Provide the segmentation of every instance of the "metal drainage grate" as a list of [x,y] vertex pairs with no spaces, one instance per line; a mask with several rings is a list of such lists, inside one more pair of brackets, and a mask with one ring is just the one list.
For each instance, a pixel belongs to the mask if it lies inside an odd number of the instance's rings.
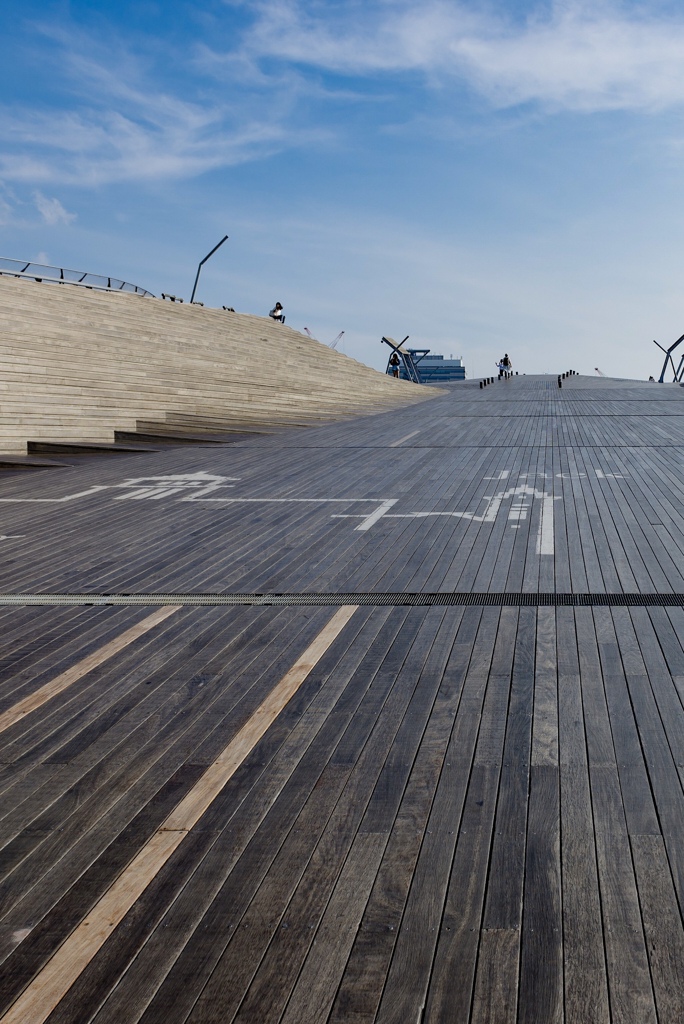
[[651,606],[670,607],[684,606],[684,594],[670,593],[509,593],[505,592],[475,593],[423,593],[364,592],[360,593],[306,593],[274,594],[212,593],[72,594],[0,594],[0,606],[103,606],[107,605],[128,606],[154,606],[173,605],[213,607],[218,606],[336,606],[359,604],[369,606],[488,606],[511,607]]

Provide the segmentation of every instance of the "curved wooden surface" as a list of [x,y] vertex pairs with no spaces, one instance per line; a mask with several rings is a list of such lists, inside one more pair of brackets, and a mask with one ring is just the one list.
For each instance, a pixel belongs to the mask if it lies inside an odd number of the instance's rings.
[[217,431],[240,427],[303,425],[341,419],[363,412],[374,412],[435,397],[435,390],[397,381],[270,319],[122,293],[108,293],[0,277],[0,453],[24,453],[28,442],[114,442],[114,431],[135,431],[141,420],[148,429]]
[[[196,445],[140,455],[88,456],[67,469],[0,477],[1,594],[92,594],[92,607],[0,607],[0,911],[0,1020],[25,1024],[414,1024],[619,1024],[684,1020],[684,389],[629,381],[520,377],[482,389],[467,381],[429,402],[350,421],[210,447]],[[197,593],[280,594],[281,606],[191,607],[188,598]],[[174,594],[174,608],[109,607],[111,594]],[[330,607],[287,605],[287,594],[328,594]],[[472,605],[448,607],[431,597],[452,593],[479,595]],[[590,595],[583,607],[563,604],[567,594]]]

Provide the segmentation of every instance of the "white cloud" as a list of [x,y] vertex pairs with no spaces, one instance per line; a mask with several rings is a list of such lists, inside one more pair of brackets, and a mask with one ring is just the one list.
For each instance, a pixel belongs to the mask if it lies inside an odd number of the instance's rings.
[[[533,104],[543,110],[655,112],[684,105],[684,16],[663,15],[654,7],[637,8],[601,0],[558,0],[525,19],[512,20],[481,0],[425,0],[378,0],[374,4],[345,0],[330,5],[314,0],[265,0],[239,5],[252,19],[227,51],[191,40],[182,54],[151,47],[148,57],[133,57],[114,36],[106,41],[50,28],[41,31],[58,50],[60,89],[72,92],[71,109],[7,107],[0,117],[0,178],[34,187],[56,183],[83,186],[183,178],[269,156],[288,148],[328,142],[334,131],[320,105],[367,96],[377,102],[377,81],[384,85],[382,101],[405,87],[407,74],[439,88],[462,82],[494,108]],[[70,215],[43,200],[39,210],[47,223],[67,223]],[[421,109],[412,105],[414,123],[434,112],[429,96]],[[160,56],[173,75],[153,65]],[[349,78],[349,89],[340,89],[339,76]],[[334,83],[322,73],[334,72],[339,78]]]
[[27,183],[59,181],[68,184],[91,186],[112,182],[153,180],[162,178],[191,177],[216,167],[236,164],[282,147],[285,139],[284,129],[278,125],[254,123],[240,126],[231,131],[220,124],[220,117],[210,124],[195,124],[180,111],[175,119],[170,117],[156,123],[136,118],[135,113],[123,114],[115,110],[92,110],[57,114],[25,110],[0,119],[0,137],[11,141],[18,152],[5,151],[0,157],[0,172],[5,179]]
[[0,226],[4,227],[13,226],[18,223],[17,216],[17,206],[21,204],[15,193],[4,181],[0,180]]
[[76,218],[76,214],[68,212],[57,198],[51,198],[47,197],[37,190],[33,197],[35,206],[46,224],[50,226],[63,225],[70,225]]
[[6,226],[11,223],[12,220],[13,210],[9,203],[0,195],[0,226]]
[[[45,28],[42,33],[59,46],[59,66],[64,86],[78,96],[71,109],[47,110],[16,106],[0,112],[0,176],[7,180],[26,183],[61,183],[91,187],[107,183],[192,177],[215,168],[234,165],[320,138],[326,133],[315,129],[293,129],[283,123],[293,91],[288,87],[277,92],[276,83],[269,76],[266,103],[262,94],[252,98],[249,90],[234,82],[218,87],[214,77],[191,81],[181,97],[175,74],[170,88],[159,84],[164,72],[155,73],[146,61],[133,57],[113,38],[106,47],[91,37]],[[187,71],[182,62],[192,63],[187,55],[164,54],[164,61]]]
[[460,4],[436,0],[430,3],[388,3],[359,8],[355,5],[342,6],[332,15],[290,0],[273,0],[260,6],[260,17],[248,37],[246,47],[255,59],[279,59],[347,74],[375,75],[390,72],[419,71],[434,81],[455,77],[463,80],[499,108],[532,102],[578,111],[616,110],[658,110],[684,103],[684,17],[665,16],[654,10],[581,0],[557,2],[520,23]]

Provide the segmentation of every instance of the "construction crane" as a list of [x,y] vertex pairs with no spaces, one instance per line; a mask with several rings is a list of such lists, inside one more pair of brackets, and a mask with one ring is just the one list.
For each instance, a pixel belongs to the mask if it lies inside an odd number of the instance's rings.
[[[334,350],[346,332],[340,331],[339,333],[328,346],[330,348]],[[308,327],[304,327],[303,330],[308,336],[314,340],[317,340],[312,333]]]
[[600,376],[601,377],[606,377],[606,375],[597,367],[593,368],[595,369],[596,374]]

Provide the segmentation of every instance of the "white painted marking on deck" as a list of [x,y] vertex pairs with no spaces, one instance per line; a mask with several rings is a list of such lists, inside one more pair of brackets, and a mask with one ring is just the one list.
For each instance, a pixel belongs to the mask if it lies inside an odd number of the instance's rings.
[[[65,503],[88,497],[104,490],[126,489],[127,493],[112,496],[112,500],[156,500],[172,497],[179,501],[228,504],[237,502],[250,503],[295,503],[362,502],[395,503],[399,499],[357,497],[341,498],[304,498],[284,497],[280,498],[215,496],[215,492],[223,488],[231,488],[242,478],[222,476],[199,471],[195,473],[130,478],[119,484],[107,485],[94,485],[86,490],[56,498],[0,498],[1,503]],[[446,515],[455,515],[480,521],[494,522],[502,499],[518,492],[514,489],[486,499],[490,502],[483,516],[467,513],[440,513]],[[517,480],[522,481],[537,477],[549,479],[551,475],[542,471],[517,474]],[[509,470],[502,470],[497,474],[482,479],[500,481],[507,480],[511,475]],[[594,470],[598,479],[623,479],[623,474],[604,473],[600,470]],[[578,479],[586,477],[584,473],[556,473],[555,477],[563,479]],[[394,447],[421,431],[415,431],[389,446]],[[374,521],[384,517],[385,513],[381,513]],[[540,497],[539,493],[534,490],[534,497]],[[414,517],[423,513],[412,513]],[[437,516],[438,513],[424,513]]]
[[388,447],[398,447],[406,441],[410,439],[421,432],[420,428],[391,443]]
[[225,487],[231,487],[241,478],[223,476],[199,471],[195,473],[183,474],[174,474],[125,479],[121,484],[107,485],[95,485],[86,490],[56,498],[0,498],[0,502],[9,503],[65,503],[89,496],[104,490],[125,489],[128,493],[113,496],[114,500],[147,499],[157,499],[180,494],[184,495],[178,500],[189,501],[203,499],[205,495]]
[[376,523],[388,513],[389,509],[395,505],[398,499],[388,499],[363,520],[364,521],[355,528],[356,531],[368,531]]
[[[454,517],[485,523],[495,523],[504,501],[513,498],[507,516],[512,529],[519,529],[521,521],[528,519],[533,498],[543,502],[538,532],[536,550],[538,555],[554,554],[553,502],[560,499],[523,482],[493,495],[485,495],[480,501],[488,502],[481,513],[466,511],[434,511],[399,513],[390,511],[398,502],[399,498],[361,497],[354,496],[334,498],[326,497],[239,497],[216,493],[226,488],[232,488],[239,478],[198,471],[194,473],[159,475],[126,479],[118,485],[96,485],[84,491],[58,498],[23,499],[15,498],[0,499],[5,502],[34,502],[63,503],[87,496],[109,488],[124,489],[126,493],[116,495],[114,500],[158,500],[174,496],[179,501],[219,504],[225,506],[232,504],[288,504],[371,503],[376,506],[369,512],[332,514],[332,518],[352,518],[362,520],[355,527],[356,532],[367,532],[384,518],[397,519],[405,518]],[[495,476],[483,478],[487,480],[508,480],[510,470],[502,470]],[[548,479],[547,473],[522,473],[517,478],[519,482],[540,475]],[[421,431],[417,430],[394,443],[394,447]],[[557,473],[557,477],[564,479],[577,475]],[[0,540],[15,539],[12,535],[0,535]],[[600,480],[606,476],[599,470],[595,471]]]
[[151,476],[127,479],[116,487],[128,489],[128,493],[117,495],[115,500],[157,500],[174,495],[183,494],[182,501],[194,501],[202,499],[221,488],[230,487],[241,478],[229,477],[199,471],[194,473]]
[[[473,521],[491,523],[495,522],[504,501],[509,498],[515,498],[508,511],[507,518],[511,523],[511,528],[520,529],[520,521],[526,519],[531,508],[532,499],[540,500],[542,504],[536,547],[536,553],[540,555],[554,555],[553,503],[561,498],[522,483],[517,486],[481,499],[488,503],[481,515],[472,512],[452,511],[432,511],[401,513],[390,513],[384,510],[381,516],[391,519],[399,519],[439,517],[453,517],[469,519]],[[371,524],[364,529],[369,529]]]
[[546,495],[542,501],[542,508],[537,537],[536,552],[539,555],[554,555],[554,507],[553,502],[557,499],[550,495]]
[[[540,478],[546,480],[555,478],[566,480],[575,480],[586,479],[588,474],[580,471],[566,472],[549,473],[538,469],[537,471],[525,472],[514,474],[519,481]],[[620,474],[604,473],[600,469],[592,470],[598,479],[604,479],[608,478],[623,479],[624,475]],[[489,480],[507,479],[509,475],[509,471],[501,471],[501,473],[493,476],[487,476],[482,479]]]
[[[226,497],[220,498],[195,499],[199,501],[214,502],[219,502],[225,504],[244,503],[349,503],[365,501],[382,502],[399,500],[397,499],[344,497],[346,498],[302,498],[286,497],[276,498],[254,497]],[[343,518],[346,516],[335,516],[338,518]]]
[[7,503],[62,503],[71,501],[88,496],[97,492],[107,489],[107,485],[95,485],[88,489],[71,495],[67,495],[59,498],[0,498],[0,502]]
[[0,541],[3,541],[13,539],[21,539],[25,537],[25,535],[0,535]]
[[225,505],[229,504],[252,503],[304,503],[319,504],[336,503],[351,504],[359,502],[374,502],[379,506],[369,513],[351,514],[352,513],[333,514],[330,518],[357,518],[363,521],[354,529],[363,532],[367,531],[376,523],[387,514],[388,510],[394,506],[398,500],[397,498],[359,498],[355,497],[339,498],[264,498],[258,497],[250,498],[200,498],[196,500],[207,502],[219,502]]

